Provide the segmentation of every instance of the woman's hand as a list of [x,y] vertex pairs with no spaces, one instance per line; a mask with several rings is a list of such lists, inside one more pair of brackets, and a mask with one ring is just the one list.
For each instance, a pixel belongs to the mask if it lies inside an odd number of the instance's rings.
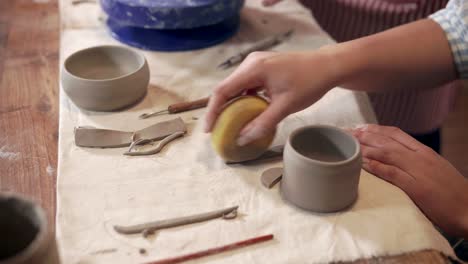
[[224,104],[232,98],[252,90],[263,90],[271,102],[268,108],[241,131],[238,142],[241,146],[261,137],[269,131],[274,130],[279,122],[288,115],[303,109],[309,106],[318,100],[329,90],[334,87],[336,78],[333,60],[329,59],[327,53],[318,51],[318,52],[287,53],[265,52],[255,52],[248,56],[238,68],[213,91],[208,107],[205,131],[210,132]]
[[468,179],[464,178],[449,162],[432,150],[397,128],[374,125],[368,125],[351,131],[360,142],[363,158],[363,168],[369,172],[397,186],[407,193],[408,195],[431,220],[446,232],[468,238]]

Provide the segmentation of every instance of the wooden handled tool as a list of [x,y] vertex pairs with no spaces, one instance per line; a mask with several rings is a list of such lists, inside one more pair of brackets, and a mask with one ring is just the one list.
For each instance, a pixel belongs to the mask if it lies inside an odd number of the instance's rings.
[[145,113],[139,116],[140,119],[144,119],[148,118],[152,116],[163,114],[173,114],[188,111],[197,109],[202,108],[207,106],[209,100],[209,96],[198,100],[185,102],[177,103],[169,105],[167,109],[153,112],[151,113]]
[[183,255],[177,257],[169,258],[147,263],[148,264],[174,264],[192,260],[207,256],[213,255],[240,248],[271,240],[275,237],[271,234],[267,235],[253,238],[226,245],[218,247],[196,252]]

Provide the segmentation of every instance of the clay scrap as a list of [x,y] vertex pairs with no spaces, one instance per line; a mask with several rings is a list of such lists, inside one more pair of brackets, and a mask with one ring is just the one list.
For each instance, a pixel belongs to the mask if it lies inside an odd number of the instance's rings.
[[276,185],[279,181],[281,181],[283,173],[283,169],[278,167],[274,168],[271,168],[264,171],[261,176],[261,182],[264,187],[270,189]]
[[177,133],[183,133],[187,132],[186,125],[180,117],[175,119],[158,123],[146,128],[134,132],[130,132],[86,127],[79,127],[75,128],[75,144],[80,147],[103,148],[116,148],[129,146],[134,142],[138,140],[146,140],[146,142],[150,142],[160,140]]
[[105,249],[94,251],[88,254],[93,255],[97,255],[108,254],[112,253],[117,252],[117,249],[115,248],[109,248]]
[[192,215],[188,216],[156,221],[135,225],[129,226],[114,226],[115,231],[121,234],[135,234],[142,233],[145,238],[152,233],[157,230],[191,224],[210,220],[218,218],[229,219],[233,219],[237,217],[237,212],[238,206],[234,206],[227,208],[223,209],[204,213]]

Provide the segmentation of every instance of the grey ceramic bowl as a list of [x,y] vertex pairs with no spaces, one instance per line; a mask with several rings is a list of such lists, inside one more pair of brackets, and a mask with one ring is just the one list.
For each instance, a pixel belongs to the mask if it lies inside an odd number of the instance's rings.
[[0,232],[3,236],[0,240],[0,264],[27,264],[31,263],[42,264],[60,264],[56,243],[51,230],[48,225],[44,211],[35,203],[21,196],[10,194],[0,194]]
[[144,56],[130,49],[119,46],[98,46],[79,51],[69,56],[65,61],[62,68],[61,77],[62,87],[71,100],[79,107],[87,110],[98,111],[108,111],[117,110],[133,104],[141,99],[146,93],[150,77],[148,65]]
[[337,128],[329,126],[307,126],[296,130],[289,136],[284,152],[284,172],[281,184],[281,192],[284,199],[303,209],[319,213],[335,212],[347,208],[357,199],[359,179],[362,164],[360,146],[357,140],[352,136]]

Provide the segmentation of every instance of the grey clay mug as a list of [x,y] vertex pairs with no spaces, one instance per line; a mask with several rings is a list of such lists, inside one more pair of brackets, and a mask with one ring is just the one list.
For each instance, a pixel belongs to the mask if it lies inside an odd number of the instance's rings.
[[284,152],[284,170],[281,185],[281,193],[284,199],[296,206],[309,211],[324,213],[340,211],[350,206],[357,199],[359,180],[362,163],[359,143],[354,137],[335,127],[322,125],[301,127],[291,133],[286,144]]
[[0,231],[1,235],[0,242],[0,264],[59,264],[60,262],[56,243],[53,232],[47,222],[46,216],[42,208],[33,202],[19,195],[7,194],[0,193]]

